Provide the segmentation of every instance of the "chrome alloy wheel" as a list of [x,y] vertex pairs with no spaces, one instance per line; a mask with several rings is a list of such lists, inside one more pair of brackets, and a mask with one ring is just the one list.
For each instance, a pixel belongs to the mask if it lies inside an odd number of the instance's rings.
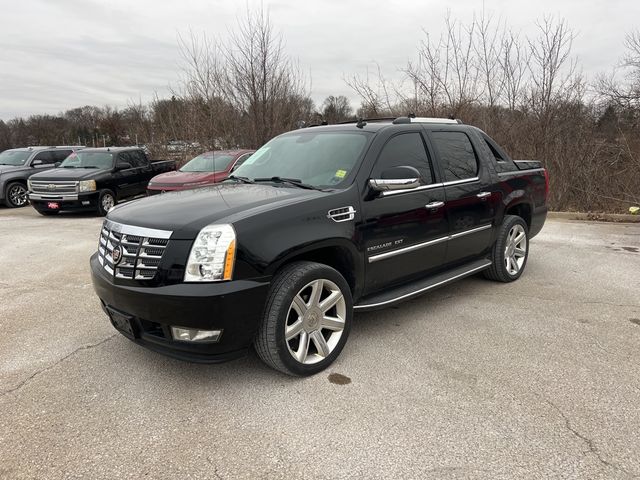
[[303,364],[313,364],[319,362],[328,357],[338,344],[343,333],[346,315],[346,303],[343,295],[339,287],[331,281],[326,279],[317,279],[304,286],[295,296],[289,308],[285,325],[285,340],[289,352],[295,360]]
[[21,207],[27,204],[27,189],[23,185],[19,184],[14,184],[8,192],[8,197],[11,204],[17,207]]
[[110,194],[108,193],[103,195],[101,201],[101,205],[103,210],[108,213],[110,209],[114,206],[115,202],[114,197]]
[[517,224],[511,228],[507,237],[504,256],[506,270],[511,275],[516,275],[521,269],[524,263],[527,251],[528,245],[526,234],[523,225]]

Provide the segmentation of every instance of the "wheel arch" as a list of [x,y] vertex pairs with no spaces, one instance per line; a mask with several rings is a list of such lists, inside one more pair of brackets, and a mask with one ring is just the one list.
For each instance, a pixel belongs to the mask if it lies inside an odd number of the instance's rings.
[[353,244],[343,239],[330,239],[312,244],[287,252],[271,263],[267,269],[266,273],[273,275],[284,266],[293,262],[303,260],[310,261],[327,265],[338,271],[346,280],[351,290],[354,301],[360,294],[362,290],[362,286],[363,272],[364,268],[359,254]]
[[513,215],[518,216],[524,220],[527,226],[530,231],[532,224],[532,219],[533,209],[530,203],[525,201],[521,201],[519,202],[515,202],[507,206],[505,209],[504,215]]

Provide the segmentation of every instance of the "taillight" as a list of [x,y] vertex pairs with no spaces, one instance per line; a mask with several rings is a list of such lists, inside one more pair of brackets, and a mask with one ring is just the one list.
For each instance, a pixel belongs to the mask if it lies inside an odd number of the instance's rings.
[[547,170],[546,168],[542,170],[544,170],[545,184],[545,198],[548,198],[549,190],[549,175]]

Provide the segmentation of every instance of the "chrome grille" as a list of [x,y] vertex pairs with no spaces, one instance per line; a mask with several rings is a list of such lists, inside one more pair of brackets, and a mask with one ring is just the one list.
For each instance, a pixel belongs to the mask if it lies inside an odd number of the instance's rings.
[[[98,249],[98,260],[106,271],[117,278],[140,280],[149,280],[154,278],[172,232],[170,231],[152,229],[121,224],[105,219],[100,235]],[[119,261],[114,262],[113,253],[117,246],[121,254]]]
[[78,181],[41,181],[31,180],[31,185],[32,193],[36,193],[40,194],[49,195],[73,194],[77,193],[77,189]]

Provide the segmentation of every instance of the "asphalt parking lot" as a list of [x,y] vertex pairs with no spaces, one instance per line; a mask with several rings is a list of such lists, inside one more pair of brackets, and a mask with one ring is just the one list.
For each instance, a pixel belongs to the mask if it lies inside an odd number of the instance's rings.
[[308,379],[289,378],[265,367],[255,355],[223,365],[203,366],[168,359],[133,344],[112,329],[92,292],[87,258],[95,250],[101,219],[87,215],[38,216],[31,208],[0,212],[0,478],[316,478],[519,478],[638,478],[640,472],[640,224],[605,224],[551,220],[533,242],[525,276],[513,284],[498,284],[474,277],[387,310],[357,315],[345,350],[330,370]]

